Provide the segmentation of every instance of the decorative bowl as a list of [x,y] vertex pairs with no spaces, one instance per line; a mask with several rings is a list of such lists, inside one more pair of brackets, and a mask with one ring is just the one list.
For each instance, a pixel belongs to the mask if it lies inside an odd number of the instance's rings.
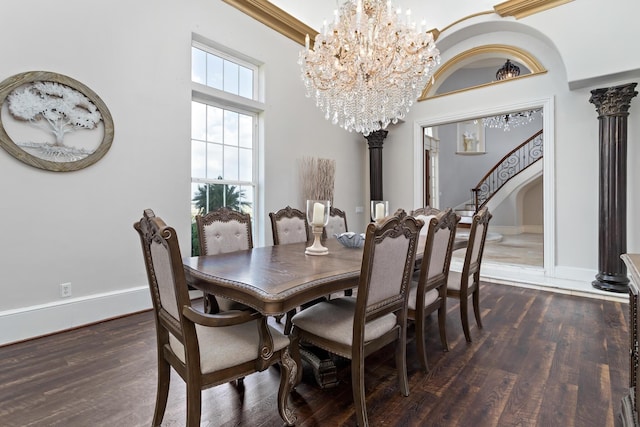
[[347,232],[343,233],[334,235],[340,243],[346,247],[353,248],[359,248],[364,245],[365,237],[364,233],[359,234],[352,232]]

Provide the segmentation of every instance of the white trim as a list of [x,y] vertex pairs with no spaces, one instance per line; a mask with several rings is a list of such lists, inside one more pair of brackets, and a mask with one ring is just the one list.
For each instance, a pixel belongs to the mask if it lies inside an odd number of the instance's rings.
[[152,307],[148,285],[134,288],[76,298],[71,298],[49,303],[0,312],[0,346],[53,333],[148,309]]

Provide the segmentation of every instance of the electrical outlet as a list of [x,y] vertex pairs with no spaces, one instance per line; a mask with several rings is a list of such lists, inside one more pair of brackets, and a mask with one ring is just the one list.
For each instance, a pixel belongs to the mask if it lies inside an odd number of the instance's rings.
[[360,214],[364,212],[364,207],[360,206],[358,206],[355,208],[355,212],[356,214]]
[[62,283],[64,284],[60,284],[60,297],[64,298],[72,296],[72,290],[71,283]]

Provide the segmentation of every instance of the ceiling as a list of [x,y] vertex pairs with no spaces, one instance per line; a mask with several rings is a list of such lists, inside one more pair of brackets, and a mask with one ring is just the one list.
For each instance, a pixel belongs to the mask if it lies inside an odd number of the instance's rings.
[[[434,28],[441,29],[464,17],[481,12],[492,11],[494,5],[499,3],[499,0],[393,0],[393,6],[402,8],[403,12],[410,8],[414,22],[420,22],[424,19],[426,23],[426,28]],[[333,11],[346,1],[343,0],[270,0],[272,4],[282,9],[302,22],[317,30],[321,29],[324,20],[331,21],[334,15]]]

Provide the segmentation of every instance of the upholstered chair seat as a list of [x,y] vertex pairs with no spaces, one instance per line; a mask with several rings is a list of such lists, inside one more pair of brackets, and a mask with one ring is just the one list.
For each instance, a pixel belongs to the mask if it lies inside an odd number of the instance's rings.
[[[351,347],[353,343],[353,329],[356,301],[356,297],[343,297],[332,300],[321,302],[303,310],[295,316],[295,325],[299,328],[318,337]],[[369,342],[380,337],[394,328],[397,323],[397,318],[392,312],[382,317],[373,320],[367,323],[364,329],[364,343]],[[340,356],[350,357],[350,354]]]
[[[259,352],[259,335],[256,320],[237,325],[213,328],[196,324],[195,328],[200,350],[200,367],[202,375],[228,368],[254,360]],[[273,339],[273,351],[279,351],[285,349],[289,344],[289,339],[273,327],[267,326]],[[170,334],[169,341],[171,348],[181,362],[186,363],[184,347],[174,336]]]

